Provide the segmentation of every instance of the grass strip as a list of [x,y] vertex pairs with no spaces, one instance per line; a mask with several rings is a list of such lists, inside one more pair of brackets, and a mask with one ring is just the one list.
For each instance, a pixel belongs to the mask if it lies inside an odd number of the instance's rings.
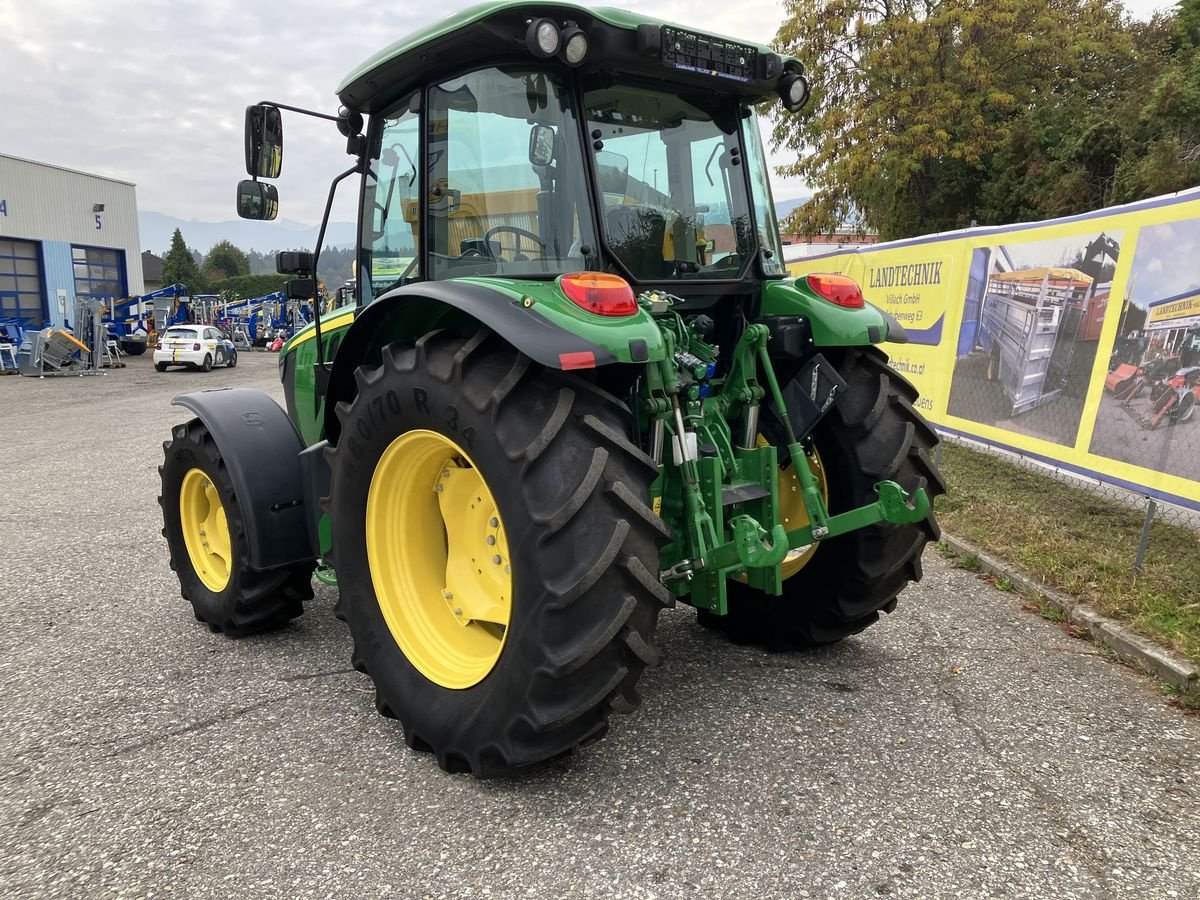
[[950,491],[937,501],[937,516],[944,529],[1013,564],[1035,580],[1091,603],[1095,608],[1200,665],[1200,533],[1155,519],[1142,571],[1132,570],[1145,513],[989,454],[950,443],[943,447],[941,469]]

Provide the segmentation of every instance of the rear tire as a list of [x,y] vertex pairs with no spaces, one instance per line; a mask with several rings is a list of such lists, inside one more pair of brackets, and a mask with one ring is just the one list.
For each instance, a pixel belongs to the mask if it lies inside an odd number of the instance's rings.
[[[699,610],[699,624],[726,632],[735,642],[760,643],[776,651],[830,644],[863,630],[895,607],[897,595],[908,583],[921,580],[921,555],[927,542],[940,537],[933,510],[923,522],[905,525],[877,524],[821,542],[804,567],[784,581],[782,597],[769,596],[740,582],[729,581],[729,612],[724,618]],[[831,513],[839,513],[875,501],[874,484],[892,479],[911,492],[923,486],[933,498],[946,490],[932,459],[938,436],[913,406],[918,394],[914,387],[886,365],[887,356],[875,348],[849,349],[836,368],[847,382],[846,392],[814,430],[813,440],[824,467]],[[794,381],[785,388],[785,398],[800,387]]]
[[[484,777],[512,775],[534,767],[603,735],[611,712],[631,712],[641,701],[633,687],[645,667],[660,659],[652,640],[659,611],[673,601],[657,576],[658,548],[670,535],[650,509],[648,488],[658,473],[653,461],[627,439],[630,412],[617,400],[582,381],[542,369],[484,330],[467,340],[434,331],[412,346],[396,344],[384,349],[380,366],[362,366],[356,374],[358,396],[336,408],[342,426],[337,447],[330,451],[331,493],[324,504],[332,523],[332,561],[338,574],[339,614],[350,626],[354,644],[352,664],[373,679],[379,713],[399,719],[409,748],[433,752],[441,769]],[[512,566],[498,655],[455,688],[437,672],[438,646],[455,640],[403,634],[405,623],[427,619],[436,633],[440,588],[397,565],[402,577],[386,578],[383,564],[372,572],[369,547],[389,546],[391,518],[369,519],[378,497],[401,491],[403,467],[387,468],[394,452],[415,438],[452,441],[464,455],[447,459],[447,467],[466,466],[494,505]],[[448,536],[430,570],[449,579],[478,565]],[[415,494],[397,534],[427,521],[427,508]],[[449,536],[447,521],[433,521]]]
[[154,367],[157,372],[165,372],[169,366],[166,363],[155,363]]
[[[303,612],[302,602],[312,598],[311,575],[315,564],[308,562],[265,572],[255,572],[248,567],[248,541],[240,510],[241,498],[236,497],[225,461],[206,426],[197,418],[173,428],[171,441],[164,443],[165,460],[160,469],[162,492],[158,500],[164,515],[163,535],[168,541],[171,567],[179,577],[182,596],[192,604],[197,619],[208,624],[211,630],[233,637],[280,627]],[[197,544],[219,535],[223,547],[211,553],[198,552]],[[199,482],[208,498],[188,497],[189,486]],[[208,522],[217,522],[218,528],[203,529]],[[188,515],[198,504],[202,514]]]
[[201,367],[204,372],[210,372],[213,366],[213,361],[211,355],[206,354],[203,362]]
[[235,349],[230,352],[227,364],[227,368],[232,368],[236,367],[237,363],[237,350]]

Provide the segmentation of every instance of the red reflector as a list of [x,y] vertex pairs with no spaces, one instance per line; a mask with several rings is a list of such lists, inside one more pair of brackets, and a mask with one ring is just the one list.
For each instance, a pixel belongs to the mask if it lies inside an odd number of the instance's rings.
[[559,356],[560,365],[563,370],[584,369],[595,368],[596,364],[593,351],[582,351],[580,352],[560,353]]
[[617,275],[595,272],[581,272],[562,275],[559,281],[561,289],[580,308],[596,314],[612,317],[620,317],[634,315],[638,309],[637,302],[631,287],[626,281]]
[[811,274],[806,277],[808,286],[818,295],[832,303],[847,308],[864,308],[865,302],[860,286],[853,279],[845,275],[833,274]]

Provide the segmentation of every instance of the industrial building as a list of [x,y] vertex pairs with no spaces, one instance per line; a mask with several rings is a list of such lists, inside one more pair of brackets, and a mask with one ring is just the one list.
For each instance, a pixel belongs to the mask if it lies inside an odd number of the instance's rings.
[[40,328],[46,323],[60,328],[72,316],[76,297],[121,298],[144,293],[135,189],[134,184],[0,154],[0,321],[16,319],[26,328]]

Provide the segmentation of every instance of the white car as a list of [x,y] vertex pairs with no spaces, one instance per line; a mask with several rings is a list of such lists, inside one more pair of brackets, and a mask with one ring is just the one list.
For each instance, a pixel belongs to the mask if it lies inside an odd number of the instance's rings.
[[216,327],[201,325],[180,325],[169,327],[159,338],[153,356],[156,371],[162,372],[172,365],[186,366],[208,371],[214,366],[236,367],[237,351],[233,344]]

